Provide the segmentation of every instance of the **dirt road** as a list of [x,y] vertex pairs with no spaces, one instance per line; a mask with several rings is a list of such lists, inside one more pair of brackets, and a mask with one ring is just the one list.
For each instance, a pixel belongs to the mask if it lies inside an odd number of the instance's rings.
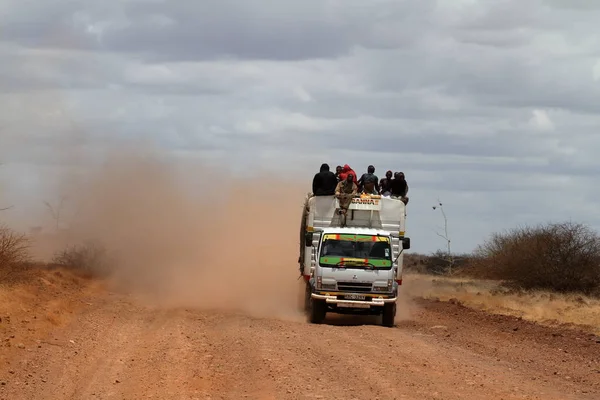
[[377,399],[600,399],[600,345],[598,338],[582,333],[542,327],[512,318],[491,316],[448,303],[419,301],[411,318],[390,329],[378,326],[377,321],[345,317],[332,318],[329,324],[311,326],[302,320],[268,319],[236,314],[183,309],[168,310],[143,306],[126,297],[114,294],[93,299],[65,326],[58,328],[36,343],[10,347],[10,356],[0,368],[0,398],[8,400],[33,399]]

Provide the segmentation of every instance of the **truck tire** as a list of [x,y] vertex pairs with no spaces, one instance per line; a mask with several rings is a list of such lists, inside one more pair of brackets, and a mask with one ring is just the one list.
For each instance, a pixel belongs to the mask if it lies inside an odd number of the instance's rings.
[[310,318],[310,322],[314,324],[321,324],[324,320],[326,316],[326,304],[324,300],[319,300],[311,299]]
[[395,323],[396,305],[396,303],[394,303],[388,304],[390,303],[383,305],[382,320],[382,325],[386,327],[393,327]]
[[304,305],[303,304],[304,311],[306,314],[310,313],[311,307],[311,300],[312,302],[311,295],[311,289],[310,284],[307,283],[305,286]]

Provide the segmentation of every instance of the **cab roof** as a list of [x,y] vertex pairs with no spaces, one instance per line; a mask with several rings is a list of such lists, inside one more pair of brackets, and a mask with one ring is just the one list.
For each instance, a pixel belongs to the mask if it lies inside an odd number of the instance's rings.
[[385,230],[368,228],[354,227],[329,227],[322,229],[323,233],[327,234],[331,233],[336,234],[353,234],[374,235],[378,235],[376,234],[388,236],[391,233]]

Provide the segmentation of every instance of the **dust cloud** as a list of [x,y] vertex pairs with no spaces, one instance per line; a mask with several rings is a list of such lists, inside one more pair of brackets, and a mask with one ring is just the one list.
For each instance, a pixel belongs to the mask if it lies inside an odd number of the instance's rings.
[[[132,294],[147,304],[159,307],[184,307],[241,312],[261,317],[270,317],[300,321],[304,320],[302,309],[304,286],[298,271],[298,233],[304,197],[310,188],[311,175],[302,180],[288,180],[270,171],[249,171],[249,177],[239,177],[201,162],[170,156],[148,142],[104,142],[101,157],[90,157],[84,150],[66,151],[57,148],[56,152],[70,168],[66,168],[47,197],[68,199],[62,212],[60,233],[38,236],[36,252],[39,258],[49,262],[53,255],[75,244],[106,249],[106,261],[111,269],[110,283],[114,290]],[[417,308],[406,291],[405,284],[400,288],[397,316],[398,321],[410,319]]]
[[71,174],[60,180],[57,189],[60,195],[68,198],[72,216],[68,222],[68,230],[62,233],[60,243],[54,243],[53,250],[59,250],[70,244],[93,243],[106,248],[115,269],[111,279],[116,290],[131,292],[158,306],[189,307],[236,310],[253,314],[295,319],[300,317],[299,303],[301,283],[298,279],[298,232],[303,200],[309,186],[305,182],[289,181],[270,174],[261,174],[245,179],[231,176],[227,173],[196,162],[169,159],[155,149],[137,145],[110,149],[103,164],[86,165],[87,173],[77,179]]

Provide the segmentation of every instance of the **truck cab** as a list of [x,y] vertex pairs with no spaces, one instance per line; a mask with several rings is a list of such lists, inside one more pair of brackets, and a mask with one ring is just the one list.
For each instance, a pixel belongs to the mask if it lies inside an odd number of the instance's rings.
[[306,200],[301,231],[303,247],[300,258],[300,269],[306,283],[305,300],[304,306],[311,323],[322,323],[327,313],[382,315],[382,325],[390,327],[394,325],[399,286],[402,282],[402,251],[410,248],[410,239],[404,236],[405,205],[401,200],[372,196],[353,199],[344,219],[338,212],[339,204],[334,196],[314,196]]

